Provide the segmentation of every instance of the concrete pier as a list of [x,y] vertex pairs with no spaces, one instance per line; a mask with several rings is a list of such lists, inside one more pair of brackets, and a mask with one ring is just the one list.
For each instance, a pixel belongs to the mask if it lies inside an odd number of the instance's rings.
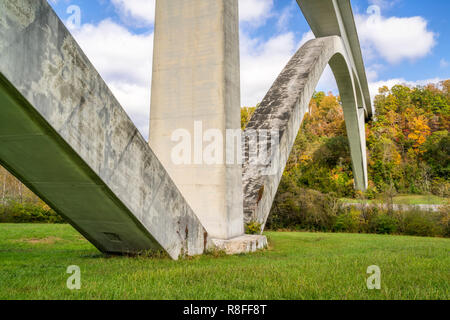
[[[225,239],[241,236],[244,232],[243,226],[242,165],[236,163],[227,165],[225,143],[227,129],[240,129],[240,77],[238,0],[228,0],[200,1],[196,0],[157,0],[156,11],[152,93],[150,128],[150,145],[212,238]],[[172,134],[181,128],[189,131],[193,150],[190,163],[174,163],[171,154],[177,142],[172,141]],[[221,160],[214,163],[205,163],[203,152],[209,143],[202,134],[211,128],[224,139]]]

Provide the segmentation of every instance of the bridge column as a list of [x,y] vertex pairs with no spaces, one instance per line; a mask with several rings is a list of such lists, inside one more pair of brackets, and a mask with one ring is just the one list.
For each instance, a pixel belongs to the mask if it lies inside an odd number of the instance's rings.
[[[243,234],[242,165],[237,164],[227,165],[225,160],[226,150],[224,145],[221,150],[223,160],[214,164],[206,164],[201,153],[211,142],[203,139],[203,133],[210,129],[214,129],[222,135],[222,139],[225,145],[226,129],[240,129],[240,81],[238,0],[164,0],[156,2],[156,12],[150,128],[149,144],[165,167],[187,201],[201,221],[212,238],[229,239]],[[176,164],[172,157],[173,148],[181,141],[172,141],[173,132],[183,128],[190,133],[191,150],[190,163]]]

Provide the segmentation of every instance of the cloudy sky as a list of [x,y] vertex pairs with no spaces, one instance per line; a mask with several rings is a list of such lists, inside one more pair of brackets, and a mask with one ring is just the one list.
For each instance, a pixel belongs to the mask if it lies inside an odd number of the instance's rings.
[[[424,84],[450,78],[450,39],[448,15],[450,8],[450,0],[351,0],[355,15],[372,96],[376,94],[380,86],[404,83],[411,85]],[[78,42],[145,137],[148,133],[153,36],[155,0],[48,0],[58,15],[67,25]],[[295,0],[240,0],[241,52],[241,85],[243,106],[253,106],[260,102],[283,67],[303,43],[314,37]],[[336,84],[328,68],[318,86],[317,90],[337,92]],[[75,18],[79,7],[80,21]]]

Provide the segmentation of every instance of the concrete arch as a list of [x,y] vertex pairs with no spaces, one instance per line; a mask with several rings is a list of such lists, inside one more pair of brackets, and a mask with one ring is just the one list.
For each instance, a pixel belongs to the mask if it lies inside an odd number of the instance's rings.
[[[363,97],[364,96],[362,91],[359,79],[356,73],[354,71],[352,72],[355,85],[356,99],[358,108],[362,109],[366,109],[365,104]],[[366,115],[366,112],[365,113]]]
[[[358,87],[361,87],[350,64],[342,38],[338,36],[330,36],[309,41],[299,49],[281,73],[267,94],[251,119],[245,131],[245,136],[256,130],[275,130],[279,132],[280,141],[279,146],[269,146],[270,164],[266,165],[255,165],[247,159],[244,163],[243,170],[244,218],[245,222],[256,221],[262,224],[263,229],[268,216],[289,156],[304,117],[308,111],[309,103],[319,80],[327,64],[330,64],[336,79],[341,97],[350,145],[356,188],[363,190],[367,187],[367,167],[366,163],[364,119],[364,109],[358,108]],[[260,150],[265,142],[261,142],[257,144]]]

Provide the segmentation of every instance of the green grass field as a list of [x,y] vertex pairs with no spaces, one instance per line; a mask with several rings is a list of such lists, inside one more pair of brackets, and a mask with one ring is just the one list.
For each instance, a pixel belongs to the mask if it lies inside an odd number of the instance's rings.
[[[449,205],[450,203],[449,199],[440,197],[433,195],[400,195],[393,197],[393,203],[401,205],[416,205],[420,204],[429,205]],[[362,200],[344,198],[340,200],[347,203],[360,203],[364,201]],[[386,199],[376,199],[374,200],[364,200],[369,203],[384,203]]]
[[[267,232],[271,245],[266,251],[248,255],[214,257],[210,255],[179,261],[172,261],[167,258],[123,257],[110,257],[103,255],[68,225],[22,225],[0,224],[0,299],[450,299],[450,239],[374,235]],[[73,291],[66,288],[66,270],[69,265],[78,265],[81,269],[82,289]],[[377,265],[381,268],[382,290],[368,290],[366,284],[366,270],[369,265]]]

